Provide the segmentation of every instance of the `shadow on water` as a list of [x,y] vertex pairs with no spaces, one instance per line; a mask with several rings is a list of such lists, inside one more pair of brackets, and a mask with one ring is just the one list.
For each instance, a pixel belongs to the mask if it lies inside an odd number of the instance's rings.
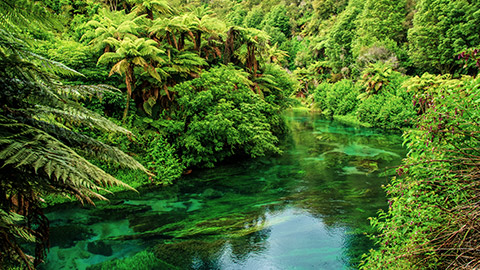
[[348,126],[320,119],[314,115],[291,112],[285,116],[292,131],[284,146],[285,152],[282,156],[234,162],[209,170],[198,171],[183,178],[174,186],[143,191],[138,194],[120,194],[108,203],[101,203],[96,207],[63,206],[50,209],[48,215],[51,221],[51,249],[43,269],[203,269],[354,269],[362,254],[373,246],[363,233],[370,232],[367,217],[375,215],[378,210],[386,208],[386,201],[381,185],[386,184],[389,176],[381,176],[387,167],[398,165],[405,153],[401,146],[400,134],[390,134],[376,130]]

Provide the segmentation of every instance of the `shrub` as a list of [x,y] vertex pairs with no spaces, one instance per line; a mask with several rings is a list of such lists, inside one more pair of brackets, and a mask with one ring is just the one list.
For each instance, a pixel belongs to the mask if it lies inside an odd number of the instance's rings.
[[[378,95],[372,96],[362,101],[359,105],[356,113],[359,120],[372,125],[372,126],[387,129],[399,129],[411,126],[411,121],[416,115],[411,101],[402,97],[388,93],[383,93]],[[400,92],[403,90],[397,90]]]
[[280,149],[276,145],[278,139],[274,133],[282,128],[283,121],[278,107],[268,103],[250,89],[251,82],[247,79],[247,74],[242,71],[235,70],[232,66],[222,66],[203,73],[196,79],[176,85],[173,89],[178,95],[176,102],[179,109],[166,117],[172,120],[163,120],[162,124],[168,133],[168,138],[179,151],[185,166],[203,166],[212,167],[215,163],[237,154],[245,154],[252,157],[264,156],[268,153],[279,153]]
[[363,269],[471,269],[480,264],[478,249],[479,225],[477,218],[479,214],[478,205],[479,181],[480,171],[478,166],[480,143],[478,135],[480,131],[478,122],[480,111],[479,103],[480,97],[479,79],[467,78],[460,80],[444,80],[439,77],[427,76],[415,79],[415,83],[410,82],[420,94],[414,99],[417,103],[427,95],[428,99],[416,123],[418,127],[409,131],[404,135],[405,143],[410,150],[402,166],[397,169],[398,176],[393,179],[386,189],[389,199],[389,212],[381,212],[378,218],[372,218],[371,223],[381,233],[375,238],[379,249],[370,251],[363,265]]
[[345,115],[349,113],[354,111],[357,105],[357,97],[359,94],[359,89],[351,80],[345,79],[334,84],[330,84],[325,82],[319,84],[314,93],[314,98],[317,105],[324,111],[328,111],[336,115]]
[[156,175],[150,179],[155,182],[161,184],[171,184],[173,180],[178,179],[182,174],[185,168],[177,156],[175,149],[163,136],[159,135],[150,140],[147,149],[146,162],[148,165],[148,169]]

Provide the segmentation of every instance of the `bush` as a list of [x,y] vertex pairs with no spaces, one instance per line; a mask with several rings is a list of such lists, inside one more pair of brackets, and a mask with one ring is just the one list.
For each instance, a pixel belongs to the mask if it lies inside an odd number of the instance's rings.
[[228,157],[239,154],[245,154],[251,157],[263,156],[269,153],[279,153],[280,149],[276,145],[278,139],[274,133],[282,129],[283,125],[279,107],[268,103],[250,89],[251,82],[247,78],[247,74],[242,71],[235,70],[232,66],[222,66],[203,73],[196,79],[176,85],[173,89],[177,94],[176,105],[179,109],[170,113],[162,123],[168,134],[168,139],[179,152],[185,166],[200,166],[213,167],[214,163],[221,161]]
[[171,184],[173,180],[178,179],[182,174],[185,168],[178,157],[177,157],[175,149],[163,136],[159,135],[150,140],[147,149],[147,154],[145,159],[148,169],[155,175],[151,180],[161,184]]
[[411,89],[417,91],[416,104],[422,103],[421,115],[416,122],[417,128],[408,131],[404,136],[409,152],[403,166],[397,169],[397,175],[386,188],[389,199],[389,212],[381,212],[378,218],[374,218],[370,221],[380,234],[375,238],[379,249],[370,251],[361,269],[471,269],[480,264],[478,245],[480,227],[478,221],[478,196],[480,189],[478,180],[480,173],[478,165],[480,145],[479,137],[480,97],[479,79],[467,78],[460,80],[446,80],[442,77],[426,75],[409,82]]
[[411,121],[416,115],[411,101],[389,93],[383,93],[368,98],[359,104],[357,111],[357,117],[360,121],[373,125],[371,126],[387,129],[399,129],[411,126]]
[[314,94],[314,98],[317,106],[318,106],[324,111],[329,111],[335,115],[345,115],[349,113],[354,111],[356,107],[358,102],[357,97],[360,94],[359,89],[351,80],[345,79],[334,84],[330,84],[325,82],[321,83],[315,90]]
[[405,76],[382,65],[373,65],[370,69],[366,70],[364,78],[361,82],[355,83],[351,80],[345,79],[333,84],[325,82],[318,85],[315,90],[314,95],[316,106],[320,108],[325,115],[332,116],[356,115],[358,121],[366,125],[376,127],[387,129],[400,129],[411,125],[411,120],[415,115],[414,107],[412,103],[413,93],[409,92],[402,86],[406,79]]

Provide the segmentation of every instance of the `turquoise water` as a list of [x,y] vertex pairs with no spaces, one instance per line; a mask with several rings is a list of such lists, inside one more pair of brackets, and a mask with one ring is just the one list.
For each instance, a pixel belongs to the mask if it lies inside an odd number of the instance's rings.
[[286,117],[292,134],[285,140],[284,155],[253,160],[236,160],[209,170],[199,170],[181,179],[174,186],[140,190],[139,194],[129,192],[115,195],[108,203],[99,202],[96,208],[71,204],[48,209],[48,216],[51,221],[51,248],[43,269],[189,269],[354,269],[360,258],[372,245],[363,233],[370,232],[368,217],[375,216],[378,209],[385,209],[387,205],[381,185],[386,184],[389,177],[385,175],[385,168],[398,165],[405,153],[400,136],[375,130],[348,126],[322,119],[314,115],[289,112]]

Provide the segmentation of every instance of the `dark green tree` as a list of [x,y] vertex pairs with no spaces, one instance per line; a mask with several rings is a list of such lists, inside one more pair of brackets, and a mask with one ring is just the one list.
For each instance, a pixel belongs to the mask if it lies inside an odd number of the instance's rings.
[[353,43],[353,54],[355,59],[368,51],[367,50],[375,44],[376,47],[391,47],[387,49],[394,51],[398,50],[398,44],[405,41],[407,30],[404,26],[406,11],[406,0],[391,1],[389,0],[367,0],[364,5],[363,9],[356,22],[357,27],[356,34],[356,38]]
[[456,56],[464,49],[476,46],[480,43],[480,36],[478,33],[478,25],[480,25],[480,1],[475,1],[459,0],[455,1],[441,0],[419,0],[417,4],[418,12],[414,15],[413,26],[408,33],[408,40],[410,45],[409,52],[411,58],[416,66],[426,71],[431,71],[443,73],[454,73],[460,66],[456,61]]
[[256,7],[254,8],[248,12],[244,20],[244,24],[246,26],[244,27],[261,29],[262,22],[264,18],[265,14],[263,10],[259,7]]
[[326,46],[325,53],[330,61],[335,72],[339,72],[343,67],[347,67],[353,63],[352,48],[352,43],[354,39],[356,31],[356,26],[355,22],[363,8],[364,1],[358,0],[350,0],[350,1],[346,8],[339,16],[329,32],[326,42]]
[[283,5],[276,5],[266,16],[264,22],[264,24],[269,26],[278,28],[286,37],[291,37],[291,30],[290,19],[287,15],[287,10],[285,6]]
[[250,89],[253,83],[248,79],[249,74],[239,70],[230,65],[213,68],[201,74],[198,78],[176,85],[174,90],[178,93],[177,104],[180,109],[174,113],[170,112],[170,120],[166,120],[163,124],[169,132],[169,141],[173,141],[173,146],[181,152],[182,160],[187,167],[198,166],[212,167],[217,162],[234,155],[247,155],[253,157],[263,156],[269,153],[279,153],[280,149],[276,145],[278,139],[275,134],[282,122],[277,106],[268,103]]

